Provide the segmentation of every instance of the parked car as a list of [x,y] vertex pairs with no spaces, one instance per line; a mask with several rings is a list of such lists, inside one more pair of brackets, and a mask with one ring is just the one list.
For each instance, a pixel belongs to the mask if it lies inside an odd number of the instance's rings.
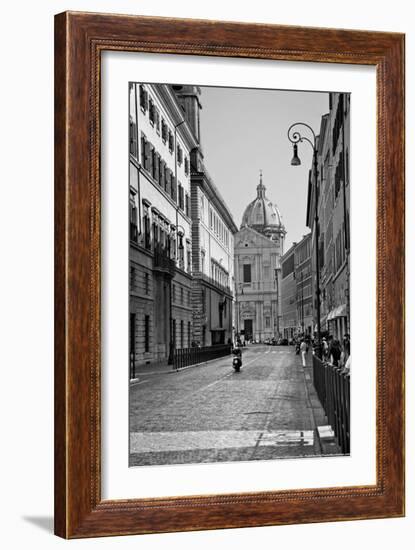
[[279,345],[288,345],[288,339],[284,338],[283,338],[281,340],[280,338]]

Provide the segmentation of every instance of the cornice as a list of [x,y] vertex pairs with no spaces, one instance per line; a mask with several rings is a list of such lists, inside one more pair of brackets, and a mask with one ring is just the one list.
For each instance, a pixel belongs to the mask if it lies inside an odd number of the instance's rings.
[[165,106],[172,118],[176,127],[179,123],[181,125],[177,127],[177,131],[185,142],[189,149],[191,150],[199,146],[199,144],[189,124],[183,115],[183,111],[178,103],[174,93],[169,85],[165,84],[158,84],[156,85],[150,85],[153,91],[158,98]]

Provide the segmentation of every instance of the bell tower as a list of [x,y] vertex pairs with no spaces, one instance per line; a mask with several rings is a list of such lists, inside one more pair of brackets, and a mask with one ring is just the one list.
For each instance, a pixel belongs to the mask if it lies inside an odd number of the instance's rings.
[[190,125],[196,138],[199,143],[201,142],[200,135],[200,111],[202,107],[200,100],[201,91],[198,86],[186,85],[173,85],[172,87],[179,103],[184,112],[185,118]]

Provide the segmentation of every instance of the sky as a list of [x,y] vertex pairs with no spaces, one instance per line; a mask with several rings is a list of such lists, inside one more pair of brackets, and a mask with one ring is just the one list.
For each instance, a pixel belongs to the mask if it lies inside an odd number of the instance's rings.
[[233,88],[201,87],[201,140],[206,167],[219,190],[239,227],[244,209],[255,197],[261,168],[267,197],[278,206],[287,232],[285,244],[285,250],[309,231],[306,226],[306,213],[308,174],[312,159],[312,149],[308,143],[299,144],[298,152],[302,165],[295,167],[291,166],[292,146],[287,137],[287,131],[290,125],[299,121],[309,124],[318,135],[322,115],[329,111],[329,93],[266,90]]

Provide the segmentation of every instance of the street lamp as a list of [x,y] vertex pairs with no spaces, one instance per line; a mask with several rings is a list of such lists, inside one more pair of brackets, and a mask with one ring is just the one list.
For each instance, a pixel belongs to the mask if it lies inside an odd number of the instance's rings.
[[237,289],[235,298],[237,319],[236,318],[237,324],[237,334],[240,339],[240,301],[238,298],[238,294],[242,295],[244,294],[243,289],[243,284],[244,283],[240,282],[235,284],[239,287],[239,294]]
[[[321,332],[320,309],[320,277],[319,254],[319,228],[318,205],[318,176],[317,147],[316,136],[312,128],[308,124],[301,122],[296,122],[290,126],[287,133],[289,141],[293,144],[293,157],[290,165],[297,166],[301,165],[301,161],[298,155],[298,143],[308,142],[313,151],[314,185],[314,196],[315,214],[314,218],[315,228],[315,247],[316,253],[315,257],[316,265],[316,303],[317,325],[317,342],[315,350],[316,355],[321,359]],[[311,132],[312,140],[301,134],[297,127],[302,127]]]

